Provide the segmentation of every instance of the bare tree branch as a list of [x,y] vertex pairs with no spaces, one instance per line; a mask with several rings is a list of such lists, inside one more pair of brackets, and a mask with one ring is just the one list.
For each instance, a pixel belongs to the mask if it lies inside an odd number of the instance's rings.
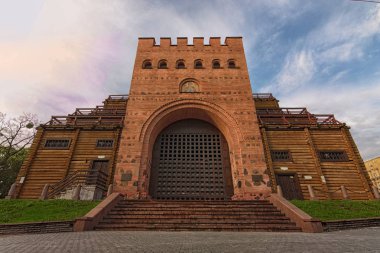
[[5,114],[0,112],[0,167],[4,166],[8,160],[29,146],[32,142],[36,132],[35,125],[36,127],[39,123],[36,115],[32,114],[25,113],[17,118],[7,118]]

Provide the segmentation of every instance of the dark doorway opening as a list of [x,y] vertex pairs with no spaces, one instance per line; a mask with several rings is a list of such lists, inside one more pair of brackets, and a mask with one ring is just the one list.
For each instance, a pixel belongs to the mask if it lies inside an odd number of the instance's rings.
[[299,181],[296,173],[277,173],[276,176],[277,184],[281,187],[283,194],[284,198],[289,199],[287,200],[298,199],[303,199],[302,191],[301,190]]

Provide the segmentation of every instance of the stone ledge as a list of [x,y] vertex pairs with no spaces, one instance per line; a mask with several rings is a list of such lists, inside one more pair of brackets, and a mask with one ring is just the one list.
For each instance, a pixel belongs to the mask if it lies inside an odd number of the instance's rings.
[[318,233],[323,232],[323,229],[321,221],[312,217],[300,209],[284,198],[276,194],[272,193],[268,198],[268,200],[291,220],[296,223],[297,226],[301,228],[303,232],[312,233]]
[[74,226],[74,230],[75,232],[79,232],[93,230],[94,228],[103,218],[123,197],[123,195],[119,193],[113,193],[110,195],[84,216],[75,220]]

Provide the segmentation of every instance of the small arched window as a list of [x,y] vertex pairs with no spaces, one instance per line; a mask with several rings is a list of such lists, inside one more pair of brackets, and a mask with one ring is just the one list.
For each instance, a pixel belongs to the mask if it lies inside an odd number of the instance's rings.
[[158,68],[161,69],[167,69],[168,68],[167,65],[167,61],[165,60],[160,60],[158,64]]
[[185,62],[182,60],[178,60],[176,64],[176,68],[179,69],[185,69]]
[[143,64],[142,68],[145,69],[152,69],[152,62],[149,60],[145,60],[143,63]]
[[228,60],[228,68],[236,68],[236,64],[235,60]]
[[199,69],[203,68],[203,65],[201,60],[195,60],[194,63],[194,67],[195,69]]
[[214,69],[218,69],[221,68],[220,61],[218,60],[214,60],[213,59],[212,66]]

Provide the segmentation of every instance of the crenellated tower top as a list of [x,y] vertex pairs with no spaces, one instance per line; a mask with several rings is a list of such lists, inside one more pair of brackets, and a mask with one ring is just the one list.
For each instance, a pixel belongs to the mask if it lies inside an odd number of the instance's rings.
[[190,44],[187,37],[177,37],[177,44],[172,44],[172,39],[168,37],[161,37],[159,45],[156,43],[156,39],[152,37],[140,37],[139,40],[139,46],[146,47],[164,47],[162,48],[171,47],[177,47],[181,48],[186,47],[231,47],[242,46],[242,37],[227,37],[222,45],[221,41],[221,37],[210,37],[209,44],[206,44],[204,37],[193,37],[193,44]]

